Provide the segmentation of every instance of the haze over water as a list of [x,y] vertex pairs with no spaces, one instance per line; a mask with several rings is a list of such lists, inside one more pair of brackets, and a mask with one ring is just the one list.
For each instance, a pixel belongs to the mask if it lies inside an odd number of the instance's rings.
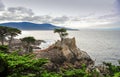
[[[104,61],[108,62],[112,62],[113,64],[117,64],[117,61],[120,60],[120,39],[119,41],[120,35],[120,30],[81,30],[79,31],[68,31],[69,35],[68,37],[75,37],[76,39],[77,46],[82,50],[86,51],[92,58],[92,59],[96,61],[95,62],[96,64],[100,64]],[[44,40],[48,42],[45,44],[41,44],[44,45],[49,46],[49,44],[51,44],[58,40],[59,39],[60,39],[58,34],[54,34],[53,31],[22,31],[22,35],[16,38],[21,38],[27,36],[33,36],[37,39]]]

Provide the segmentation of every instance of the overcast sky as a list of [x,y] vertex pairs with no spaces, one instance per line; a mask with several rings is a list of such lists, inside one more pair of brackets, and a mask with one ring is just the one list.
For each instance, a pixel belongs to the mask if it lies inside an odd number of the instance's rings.
[[120,27],[120,0],[0,0],[0,20],[1,24],[2,22],[27,21],[37,23],[49,23],[60,26],[63,26],[75,28],[95,28],[102,27],[107,28],[116,27]]

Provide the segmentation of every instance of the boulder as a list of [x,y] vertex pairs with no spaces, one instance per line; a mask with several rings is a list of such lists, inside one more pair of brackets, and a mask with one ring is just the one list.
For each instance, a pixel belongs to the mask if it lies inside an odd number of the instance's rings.
[[79,49],[76,45],[76,43],[75,38],[67,38],[63,39],[63,41],[58,40],[57,42],[46,49],[38,51],[32,52],[37,55],[35,56],[38,58],[48,58],[53,64],[57,64],[58,66],[58,67],[63,65],[66,64],[70,64],[68,65],[72,64],[74,67],[78,67],[79,69],[79,66],[83,65],[81,64],[86,64],[84,65],[89,66],[94,65],[94,62],[91,58],[86,52]]

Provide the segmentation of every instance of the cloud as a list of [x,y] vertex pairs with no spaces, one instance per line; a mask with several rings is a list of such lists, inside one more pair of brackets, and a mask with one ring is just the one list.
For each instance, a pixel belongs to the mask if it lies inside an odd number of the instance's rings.
[[27,8],[23,7],[10,7],[5,10],[1,12],[3,13],[0,13],[0,21],[4,21],[2,22],[7,21],[25,21],[39,23],[46,23],[57,24],[55,25],[62,23],[63,24],[69,20],[69,17],[65,16],[57,17],[53,17],[49,15],[36,16],[32,10],[32,9]]
[[[118,27],[119,26],[120,27],[119,23],[120,25],[120,23],[117,22],[120,22],[120,15],[118,13],[114,12],[110,12],[107,14],[101,15],[97,15],[93,13],[85,16],[81,16],[71,17],[68,18],[70,19],[67,24],[67,27],[76,28],[100,28],[104,27],[104,26],[108,28],[111,27]],[[114,26],[115,23],[116,26]]]
[[43,15],[45,16],[30,16],[32,17],[28,16],[30,17],[25,17],[20,20],[25,21],[26,21],[38,23],[51,23],[52,17],[47,15]]
[[97,16],[95,13],[91,13],[87,15],[81,16],[69,16],[65,15],[63,16],[55,17],[48,15],[43,15],[39,16],[34,13],[32,9],[23,7],[9,7],[5,9],[5,7],[1,0],[0,1],[0,11],[1,9],[0,16],[0,22],[5,22],[10,21],[8,22],[15,21],[25,21],[37,23],[48,23],[60,26],[64,26],[74,28],[85,28],[94,26],[99,25],[97,26],[110,24],[120,21],[120,14],[115,12],[109,12],[109,15],[108,13],[103,15],[104,14],[100,15],[97,14]]
[[8,12],[10,12],[14,14],[22,14],[30,16],[34,15],[33,11],[31,10],[33,9],[29,9],[24,7],[10,7],[9,9],[8,7]]
[[111,24],[117,21],[119,21],[119,17],[118,14],[114,13],[107,14],[105,15],[101,15],[97,16],[93,13],[90,14],[85,16],[65,16],[53,17],[49,15],[36,16],[32,10],[28,8],[20,7],[10,7],[8,8],[4,11],[1,13],[0,17],[0,21],[22,21],[38,23],[49,23],[60,26],[64,26],[72,28],[85,28],[94,26],[99,25],[99,26],[102,25]]
[[19,7],[13,8],[15,7],[11,7],[3,11],[2,12],[0,15],[0,20],[3,21],[17,21],[18,19],[18,21],[24,18],[25,17],[30,17],[34,15],[34,14],[31,9],[28,9],[23,7]]
[[62,17],[57,17],[53,19],[52,18],[52,22],[58,24],[56,23],[60,24],[58,23],[64,23],[68,21],[69,21],[69,17],[65,16],[60,16]]
[[2,11],[6,8],[5,7],[1,0],[0,1],[0,11]]

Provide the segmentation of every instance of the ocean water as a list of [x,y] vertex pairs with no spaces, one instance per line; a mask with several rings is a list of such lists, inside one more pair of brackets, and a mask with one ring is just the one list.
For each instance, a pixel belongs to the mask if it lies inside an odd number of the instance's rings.
[[[96,65],[100,64],[104,61],[108,62],[112,62],[114,64],[118,64],[118,62],[116,61],[120,60],[120,30],[82,30],[78,31],[68,31],[69,35],[68,37],[73,38],[71,37],[75,37],[76,39],[76,43],[78,47],[82,50],[86,51],[91,57],[94,61],[95,61]],[[56,41],[60,39],[58,34],[56,32],[56,34],[52,31],[22,31],[22,35],[21,35],[16,38],[21,38],[27,36],[33,36],[37,39],[44,40],[46,41],[46,43],[42,43],[41,45],[41,49],[42,47],[43,49],[47,47]]]

